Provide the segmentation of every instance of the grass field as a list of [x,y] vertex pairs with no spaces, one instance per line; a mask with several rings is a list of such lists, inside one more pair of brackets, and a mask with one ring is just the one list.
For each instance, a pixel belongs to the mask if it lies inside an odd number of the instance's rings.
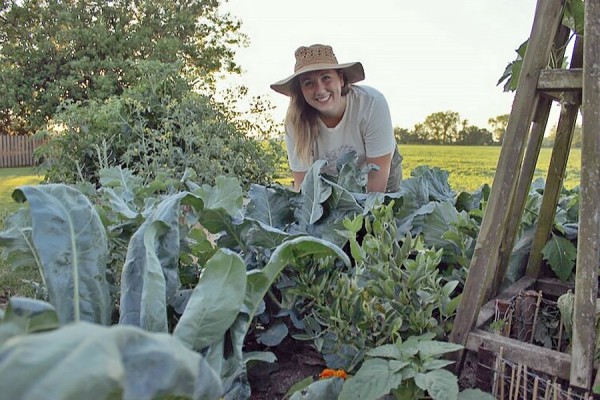
[[[473,191],[485,183],[492,185],[501,149],[496,146],[448,146],[420,145],[401,145],[400,149],[404,158],[403,162],[404,178],[410,177],[410,171],[419,165],[428,165],[432,167],[436,167],[449,172],[449,180],[451,188],[456,191]],[[569,158],[564,186],[570,189],[579,185],[581,157],[581,149],[572,149]],[[540,153],[536,167],[534,178],[546,178],[552,152],[552,148],[543,148]]]
[[[428,165],[432,167],[437,167],[448,172],[451,188],[456,192],[463,191],[473,191],[485,183],[492,184],[501,148],[499,147],[432,146],[426,145],[403,145],[399,147],[404,158],[403,165],[405,179],[410,177],[410,171],[419,165]],[[2,228],[4,219],[8,214],[18,209],[19,205],[11,197],[13,190],[18,186],[38,183],[42,177],[34,175],[33,168],[5,168],[0,170],[0,228]],[[31,296],[33,291],[30,285],[24,284],[23,280],[40,281],[37,270],[33,269],[23,269],[13,273],[9,266],[0,261],[0,299],[14,294]],[[569,158],[565,187],[570,188],[579,185],[581,149],[573,149]],[[535,177],[541,177],[545,179],[551,155],[551,149],[542,149],[539,158],[536,170]],[[282,184],[289,185],[292,179],[288,177],[280,180]]]

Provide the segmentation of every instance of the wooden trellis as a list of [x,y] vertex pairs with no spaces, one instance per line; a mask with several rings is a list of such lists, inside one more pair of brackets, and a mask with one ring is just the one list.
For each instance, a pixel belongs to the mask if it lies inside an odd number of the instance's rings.
[[[571,386],[590,390],[593,384],[595,329],[595,310],[598,288],[598,269],[600,262],[600,0],[585,0],[584,36],[576,38],[569,68],[549,68],[553,60],[561,60],[571,31],[561,24],[565,0],[538,0],[532,28],[493,184],[450,340],[476,352],[480,345],[496,351],[502,349],[505,358],[544,373],[568,380]],[[495,299],[507,299],[524,290],[533,289],[557,296],[565,292],[567,287],[559,282],[540,277],[541,251],[551,231],[558,198],[562,185],[575,124],[580,105],[583,119],[580,194],[580,211],[575,286],[575,303],[571,354],[558,352],[490,333],[481,329],[494,315]],[[534,173],[551,107],[554,101],[560,101],[562,107],[539,218],[525,276],[502,293],[498,293],[505,274]],[[457,357],[459,371],[464,355],[462,351]]]

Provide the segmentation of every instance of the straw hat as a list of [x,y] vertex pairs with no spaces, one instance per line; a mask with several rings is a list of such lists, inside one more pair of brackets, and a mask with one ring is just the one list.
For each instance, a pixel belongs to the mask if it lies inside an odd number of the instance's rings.
[[308,47],[299,47],[295,52],[296,63],[294,69],[294,74],[269,86],[273,89],[282,94],[289,96],[291,92],[291,85],[294,78],[303,73],[317,70],[340,69],[344,71],[348,83],[354,83],[363,80],[365,77],[363,66],[360,62],[356,62],[339,64],[331,46],[318,44],[315,44]]

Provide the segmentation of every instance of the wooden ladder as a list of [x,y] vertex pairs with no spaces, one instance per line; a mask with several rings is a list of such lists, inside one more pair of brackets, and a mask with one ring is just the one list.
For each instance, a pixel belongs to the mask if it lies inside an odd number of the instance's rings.
[[[585,0],[584,39],[576,37],[569,68],[549,68],[551,58],[562,60],[571,31],[561,24],[565,0],[538,0],[532,29],[522,66],[493,184],[450,339],[454,343],[463,344],[467,350],[477,351],[480,345],[497,352],[502,348],[504,359],[527,365],[532,369],[571,381],[569,385],[590,391],[593,382],[596,305],[600,256],[600,0]],[[558,296],[566,291],[566,287],[556,280],[544,279],[540,275],[541,251],[551,231],[558,198],[561,190],[575,124],[580,106],[583,116],[580,194],[580,209],[575,282],[575,303],[571,355],[562,353],[487,332],[480,328],[494,317],[495,299],[509,299],[524,290],[534,289]],[[554,101],[561,101],[561,110],[540,213],[525,276],[500,294],[499,289],[505,274],[534,173],[551,107]],[[462,368],[465,350],[456,354],[458,373]]]

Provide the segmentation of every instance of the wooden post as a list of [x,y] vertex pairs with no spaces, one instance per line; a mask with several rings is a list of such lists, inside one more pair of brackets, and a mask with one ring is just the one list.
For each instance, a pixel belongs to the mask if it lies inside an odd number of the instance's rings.
[[583,69],[583,100],[582,105],[583,117],[580,197],[580,210],[575,287],[575,299],[573,321],[572,360],[570,374],[570,386],[576,386],[587,390],[591,389],[594,354],[595,330],[595,310],[598,288],[598,269],[600,257],[600,184],[600,111],[600,23],[600,0],[584,1],[585,10]]
[[[479,311],[485,299],[485,295],[494,275],[502,236],[500,230],[507,221],[509,199],[513,197],[516,182],[524,151],[523,135],[527,134],[531,122],[537,91],[537,83],[540,72],[548,63],[553,39],[560,22],[563,4],[561,0],[538,0],[532,30],[524,59],[520,77],[502,147],[490,197],[481,226],[461,300],[449,340],[464,345],[470,332],[474,325]],[[461,370],[464,351],[455,353],[457,360],[457,369]],[[515,163],[515,156],[519,161]]]
[[[560,116],[557,128],[555,141],[546,180],[546,185],[538,219],[535,235],[532,244],[527,266],[527,276],[534,278],[539,278],[542,258],[541,252],[546,243],[553,224],[558,199],[561,191],[572,141],[573,133],[581,101],[581,95],[570,92],[564,94]],[[582,61],[583,44],[581,38],[577,37],[575,42],[570,68],[582,68]]]
[[[538,96],[531,130],[529,135],[521,169],[517,180],[516,189],[508,218],[508,222],[502,227],[503,233],[497,268],[487,298],[491,298],[497,294],[497,290],[501,285],[508,266],[523,213],[528,197],[544,136],[553,101],[548,96]],[[560,60],[564,57],[565,49],[571,30],[561,25],[557,31],[554,40],[554,51],[553,58]]]

